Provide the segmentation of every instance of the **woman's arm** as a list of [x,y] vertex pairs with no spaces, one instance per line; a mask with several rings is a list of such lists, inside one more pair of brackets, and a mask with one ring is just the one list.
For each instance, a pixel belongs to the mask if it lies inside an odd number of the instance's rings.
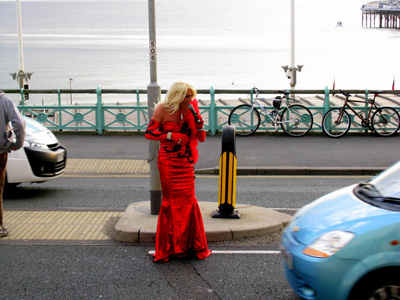
[[166,113],[164,109],[159,104],[156,109],[145,133],[145,138],[150,140],[163,141],[170,140],[176,143],[186,145],[190,139],[185,135],[180,133],[164,132],[160,132],[159,128],[163,119],[164,114]]
[[204,142],[206,138],[206,134],[203,128],[204,122],[199,111],[198,105],[198,101],[195,97],[192,102],[192,104],[194,108],[197,113],[197,118],[202,121],[198,122],[200,123],[196,123],[197,132],[196,137],[199,142]]
[[159,128],[163,118],[163,110],[161,105],[158,105],[155,110],[153,114],[152,118],[149,123],[148,127],[145,133],[145,138],[147,139],[154,140],[163,141],[167,140],[167,133],[162,133],[164,132],[159,131]]

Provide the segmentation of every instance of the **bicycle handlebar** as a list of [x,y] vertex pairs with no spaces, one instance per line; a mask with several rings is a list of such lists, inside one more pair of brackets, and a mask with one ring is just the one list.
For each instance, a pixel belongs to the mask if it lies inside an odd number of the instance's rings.
[[339,91],[345,96],[348,97],[352,96],[351,95],[351,94],[346,92],[342,90]]
[[[383,92],[378,90],[373,90],[368,92],[370,92],[370,93],[375,95],[375,96]],[[342,90],[339,91],[345,96],[348,97],[352,96],[351,95],[351,94]]]
[[[278,93],[280,93],[284,94],[284,98],[285,96],[289,102],[291,100],[295,102],[300,102],[300,101],[294,98],[289,98],[290,92],[285,90],[278,90]],[[256,95],[256,98],[258,98],[258,95],[260,92],[260,91],[257,87],[253,87],[252,89],[253,93],[257,94]],[[260,99],[266,99],[264,98],[259,98]],[[279,95],[278,97],[280,97]]]

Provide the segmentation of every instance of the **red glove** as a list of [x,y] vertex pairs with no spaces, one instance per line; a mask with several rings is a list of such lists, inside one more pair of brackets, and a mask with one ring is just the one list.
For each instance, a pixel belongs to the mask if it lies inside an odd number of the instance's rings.
[[174,143],[182,145],[186,145],[189,141],[189,137],[187,135],[180,133],[172,133],[171,139]]
[[198,122],[194,122],[196,123],[196,128],[198,129],[202,129],[204,125],[204,121],[199,113],[197,115]]
[[206,137],[206,132],[204,130],[201,130],[197,131],[196,137],[198,141],[202,143],[203,142],[205,141]]

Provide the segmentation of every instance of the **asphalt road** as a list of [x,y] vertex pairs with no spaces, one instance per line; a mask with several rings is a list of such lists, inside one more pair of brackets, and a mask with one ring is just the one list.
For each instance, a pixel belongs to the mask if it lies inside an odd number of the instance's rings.
[[[258,135],[247,137],[236,137],[236,144],[237,167],[248,166],[257,166],[332,167],[379,167],[386,168],[400,160],[400,136],[388,137],[383,137],[371,135],[347,136],[337,139],[330,138],[323,135],[317,135],[295,138],[281,135],[267,136]],[[116,136],[77,134],[58,134],[59,141],[68,148],[68,156],[72,158],[114,158],[148,160],[148,141],[141,135]],[[221,152],[221,136],[208,136],[204,143],[200,143],[198,147],[200,157],[196,169],[211,168],[219,165],[219,159]]]
[[[69,209],[67,208],[125,210],[130,203],[144,201],[149,201],[149,176],[138,176],[110,177],[106,175],[102,177],[87,175],[89,176],[67,176],[48,182],[37,184],[23,183],[15,189],[6,193],[4,197],[5,209]],[[237,176],[236,203],[248,204],[268,208],[297,209],[325,194],[341,187],[367,179],[369,177],[339,176]],[[213,202],[218,206],[218,176],[196,176],[196,194],[198,201]]]
[[37,245],[25,246],[1,245],[0,250],[1,300],[39,299],[43,300],[66,299],[134,299],[138,300],[171,299],[197,299],[201,300],[216,299],[247,299],[280,299],[291,300],[298,299],[291,291],[282,275],[280,256],[276,254],[269,255],[239,254],[231,254],[227,255],[215,254],[203,261],[193,260],[174,261],[167,264],[153,264],[147,252],[148,248],[118,245],[96,246],[75,245],[45,246]]
[[[76,241],[5,241],[0,239],[0,300],[11,299],[119,299],[223,299],[275,299],[298,300],[289,287],[283,275],[279,250],[279,234],[267,238],[263,237],[232,242],[224,242],[209,244],[215,253],[204,261],[190,259],[160,264],[153,264],[147,251],[154,249],[154,245],[127,245],[111,241],[88,242]],[[86,210],[106,209],[123,211],[131,202],[149,200],[149,176],[105,176],[67,176],[41,184],[23,184],[5,195],[5,210],[67,210],[71,209]],[[368,177],[318,176],[238,176],[237,181],[237,202],[278,209],[293,214],[297,209],[324,194],[346,185],[364,180]],[[277,137],[252,137],[237,141],[238,163],[288,163],[324,162],[333,160],[324,151],[331,153],[350,147],[354,143],[343,142],[322,137],[311,137],[310,142],[304,138]],[[141,137],[66,135],[60,135],[59,139],[67,148],[69,158],[113,158],[146,159],[148,145]],[[367,159],[372,151],[376,163],[389,165],[399,159],[397,150],[398,137],[387,139],[365,137],[351,152],[356,151],[359,163]],[[218,176],[197,176],[196,186],[198,201],[217,201]],[[211,137],[208,144],[200,146],[200,167],[213,167],[219,161],[220,137]],[[357,158],[333,162],[345,164],[357,164]],[[312,151],[314,141],[319,144],[319,150]],[[378,148],[382,159],[376,159]],[[227,250],[240,251],[230,255]],[[384,148],[381,143],[388,141]]]
[[[137,299],[141,300],[166,299],[230,299],[271,299],[298,300],[289,287],[283,275],[279,250],[279,233],[271,237],[247,239],[239,241],[213,243],[209,245],[212,250],[223,252],[214,254],[204,261],[190,259],[162,264],[154,264],[147,252],[154,249],[154,245],[127,245],[111,241],[88,242],[78,241],[6,241],[0,239],[0,267],[1,288],[0,299],[42,299]],[[141,201],[148,197],[148,176],[112,177],[70,176],[40,184],[23,184],[5,198],[5,210],[65,210],[74,209],[91,211],[98,209],[122,210],[133,201]],[[255,177],[238,177],[238,188],[237,195],[239,203],[249,203],[259,206],[280,208],[287,213],[292,213],[315,198],[340,187],[366,179],[366,177],[274,176],[257,176]],[[217,176],[198,176],[196,182],[197,196],[201,201],[214,199],[217,207]],[[240,252],[235,254],[226,253],[233,250]]]

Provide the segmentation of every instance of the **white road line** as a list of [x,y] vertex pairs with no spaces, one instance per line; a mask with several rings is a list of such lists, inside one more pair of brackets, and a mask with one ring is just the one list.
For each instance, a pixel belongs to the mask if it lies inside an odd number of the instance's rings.
[[212,250],[212,253],[217,254],[279,254],[282,252],[275,250]]
[[[213,250],[211,249],[213,254],[274,254],[274,255],[282,253],[280,252],[282,251],[274,250]],[[150,255],[154,255],[155,251],[156,250],[152,250],[147,253]]]

